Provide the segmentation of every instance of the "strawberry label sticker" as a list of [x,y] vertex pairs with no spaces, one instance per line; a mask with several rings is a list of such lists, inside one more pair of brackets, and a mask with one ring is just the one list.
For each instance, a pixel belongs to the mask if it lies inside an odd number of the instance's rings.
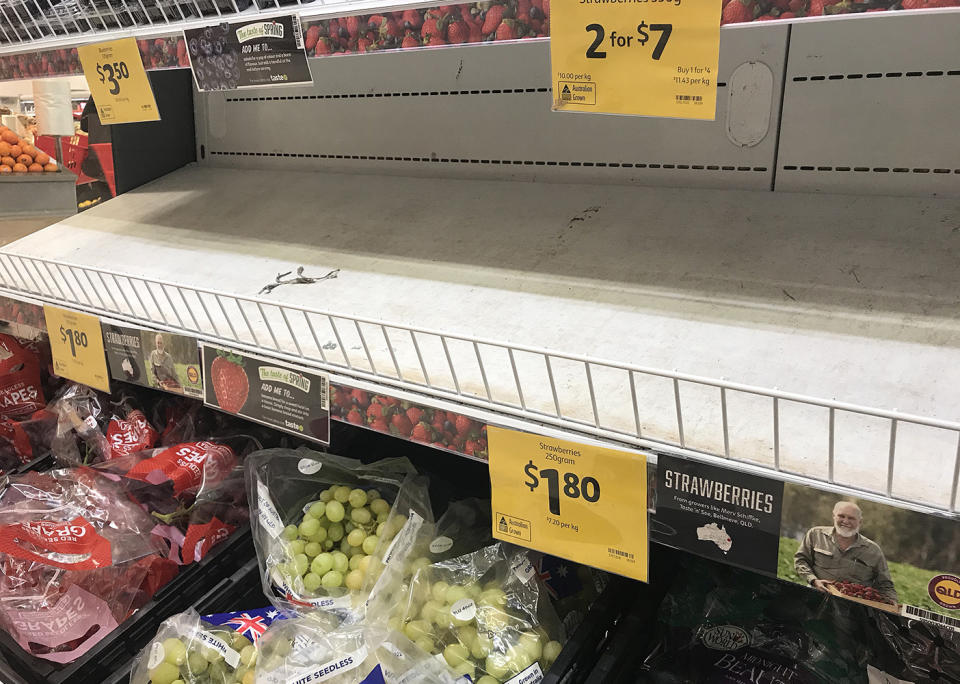
[[[206,344],[201,345],[205,404],[255,422],[324,444],[329,444],[329,384],[327,375]],[[303,464],[302,468],[310,468],[312,464]]]

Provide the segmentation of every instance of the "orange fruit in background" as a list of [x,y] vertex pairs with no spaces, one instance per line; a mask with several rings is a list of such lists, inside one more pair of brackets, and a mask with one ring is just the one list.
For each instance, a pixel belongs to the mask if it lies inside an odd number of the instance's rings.
[[12,168],[16,161],[13,157],[7,156],[2,156],[0,159],[0,164],[8,166]]
[[5,165],[0,165],[0,174],[9,173],[13,172],[12,171],[12,167],[4,164]]
[[28,155],[32,158],[34,158],[39,154],[39,150],[30,144],[25,141],[21,141],[22,153]]
[[34,163],[28,166],[28,171],[32,173],[43,173],[43,168],[39,163]]
[[20,145],[14,144],[11,147],[10,157],[11,156],[15,158],[18,157],[22,154],[22,149]]
[[58,168],[56,164],[51,162],[45,165],[44,164],[43,170],[46,172],[57,172]]
[[8,129],[0,134],[0,139],[5,142],[14,145],[18,143],[20,139],[13,131]]
[[6,156],[10,155],[12,149],[10,144],[6,142],[0,141],[0,157]]
[[28,171],[27,167],[20,163],[16,163],[13,168],[13,171],[19,173],[25,173]]
[[35,161],[43,166],[47,165],[51,161],[49,155],[41,151],[37,151],[39,152],[35,155]]
[[23,164],[27,166],[33,163],[33,159],[30,155],[24,154],[20,154],[16,159],[17,164]]

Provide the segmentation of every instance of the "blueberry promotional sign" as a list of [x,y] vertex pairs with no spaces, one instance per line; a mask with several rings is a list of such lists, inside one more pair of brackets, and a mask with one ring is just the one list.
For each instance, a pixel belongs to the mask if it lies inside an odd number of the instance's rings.
[[661,454],[658,458],[656,496],[656,513],[650,530],[654,541],[723,562],[771,574],[777,572],[783,490],[783,482]]
[[265,19],[254,19],[185,30],[184,34],[193,73],[199,90],[204,91],[312,83],[312,78],[304,48],[299,18],[293,14]]
[[203,343],[201,347],[202,353],[204,397],[205,404],[229,413],[317,442],[328,444],[330,431],[329,394],[328,376],[296,367],[213,346]]

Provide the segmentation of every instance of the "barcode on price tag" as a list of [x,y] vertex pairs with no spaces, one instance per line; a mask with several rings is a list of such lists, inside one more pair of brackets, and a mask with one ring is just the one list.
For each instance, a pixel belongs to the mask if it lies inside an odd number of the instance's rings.
[[902,605],[902,615],[909,618],[913,618],[937,624],[954,630],[960,632],[960,619],[954,618],[910,605]]

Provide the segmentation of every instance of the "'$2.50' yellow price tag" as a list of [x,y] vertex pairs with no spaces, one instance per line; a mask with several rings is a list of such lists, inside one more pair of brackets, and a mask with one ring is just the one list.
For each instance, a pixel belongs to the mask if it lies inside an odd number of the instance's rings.
[[109,392],[109,379],[99,319],[95,316],[45,305],[44,310],[54,367],[54,371],[58,376],[70,379],[103,391]]
[[721,2],[717,0],[556,0],[551,6],[551,61],[554,110],[713,120],[715,116],[718,67]]
[[648,573],[647,464],[643,455],[488,426],[489,462],[494,537],[646,582]]

